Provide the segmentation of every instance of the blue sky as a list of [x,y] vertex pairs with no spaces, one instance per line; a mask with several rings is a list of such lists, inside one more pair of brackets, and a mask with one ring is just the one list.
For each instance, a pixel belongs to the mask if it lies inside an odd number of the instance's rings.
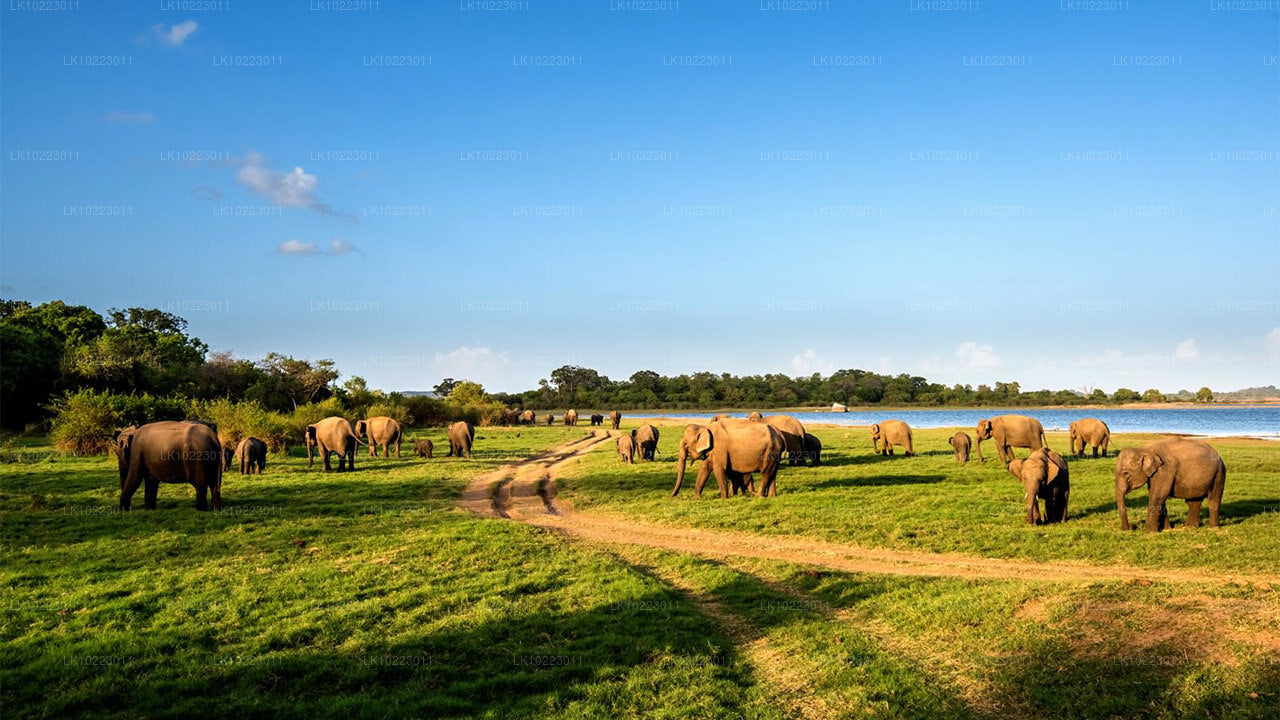
[[0,277],[5,297],[172,309],[213,347],[256,358],[270,351],[335,359],[343,371],[389,389],[426,389],[445,376],[480,380],[491,390],[527,389],[562,363],[581,364],[622,379],[635,371],[825,374],[842,367],[917,373],[948,384],[1017,380],[1027,387],[1235,388],[1280,380],[1280,13],[1209,2],[1121,2],[1096,12],[1068,2],[819,2],[809,11],[787,3],[682,1],[640,11],[621,1],[507,3],[365,3],[366,10],[325,10],[323,2],[169,4],[157,1],[123,8],[84,2],[53,12],[5,6],[2,29]]

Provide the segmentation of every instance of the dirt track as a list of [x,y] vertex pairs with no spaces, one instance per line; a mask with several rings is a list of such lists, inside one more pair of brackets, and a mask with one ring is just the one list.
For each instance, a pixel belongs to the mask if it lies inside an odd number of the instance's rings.
[[512,519],[540,527],[554,528],[591,541],[649,547],[710,557],[748,557],[817,566],[845,572],[986,579],[1065,581],[1097,581],[1120,580],[1205,584],[1262,583],[1280,586],[1280,575],[1223,574],[1197,569],[1178,570],[1000,559],[973,556],[873,548],[793,537],[656,525],[618,516],[574,512],[570,505],[556,499],[554,481],[557,470],[613,438],[605,430],[559,446],[542,455],[496,469],[475,478],[465,490],[461,505],[479,515]]

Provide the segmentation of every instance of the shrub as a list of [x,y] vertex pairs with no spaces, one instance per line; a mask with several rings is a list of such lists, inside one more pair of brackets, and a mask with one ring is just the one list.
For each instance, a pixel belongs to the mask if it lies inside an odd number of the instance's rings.
[[333,416],[347,417],[342,403],[336,398],[329,398],[320,402],[301,405],[285,418],[286,430],[290,437],[301,443],[307,425],[313,424],[325,418]]
[[443,425],[449,418],[449,413],[445,405],[441,400],[423,395],[405,397],[403,404],[410,416],[410,424],[428,426],[436,426]]
[[69,392],[51,403],[50,409],[54,414],[51,424],[51,436],[54,447],[64,452],[81,455],[94,455],[104,453],[110,448],[112,436],[123,426],[123,414],[113,403],[110,393],[84,389],[73,393]]
[[413,424],[413,416],[409,409],[405,405],[386,401],[371,403],[363,417],[371,417],[384,416],[391,417],[403,426],[408,426]]
[[235,448],[244,437],[255,437],[264,441],[271,452],[277,452],[287,447],[290,431],[290,422],[284,416],[267,410],[253,400],[236,402],[228,399],[221,399],[193,404],[192,417],[216,424],[220,440],[225,447]]

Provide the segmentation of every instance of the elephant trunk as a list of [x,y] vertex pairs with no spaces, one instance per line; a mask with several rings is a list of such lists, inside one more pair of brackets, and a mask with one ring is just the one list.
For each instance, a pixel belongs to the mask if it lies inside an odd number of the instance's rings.
[[1125,503],[1125,497],[1128,491],[1127,483],[1121,478],[1117,478],[1116,483],[1116,500],[1120,521],[1121,529],[1127,531],[1131,528],[1127,515],[1127,511]]
[[986,462],[982,454],[981,445],[983,439],[980,433],[975,438],[974,446],[977,452],[977,456],[980,462]]
[[677,463],[677,475],[674,487],[671,494],[672,497],[677,496],[682,485],[685,473],[688,450],[682,442],[678,454]]

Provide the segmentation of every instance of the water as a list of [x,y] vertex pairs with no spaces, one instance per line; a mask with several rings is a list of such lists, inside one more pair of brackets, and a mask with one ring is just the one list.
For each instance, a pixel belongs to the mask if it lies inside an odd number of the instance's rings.
[[[1156,432],[1211,436],[1246,436],[1280,440],[1280,406],[1274,407],[1135,408],[1087,409],[1001,408],[916,410],[851,410],[846,413],[822,412],[802,412],[788,413],[803,422],[845,425],[868,425],[887,419],[900,419],[917,428],[960,427],[972,429],[979,419],[1004,414],[1023,414],[1038,418],[1047,431],[1066,431],[1071,422],[1084,417],[1096,417],[1107,423],[1112,432]],[[666,417],[711,419],[715,413],[672,411]],[[640,415],[623,413],[631,419],[658,418],[664,415],[646,414]],[[746,413],[734,413],[741,418]]]

